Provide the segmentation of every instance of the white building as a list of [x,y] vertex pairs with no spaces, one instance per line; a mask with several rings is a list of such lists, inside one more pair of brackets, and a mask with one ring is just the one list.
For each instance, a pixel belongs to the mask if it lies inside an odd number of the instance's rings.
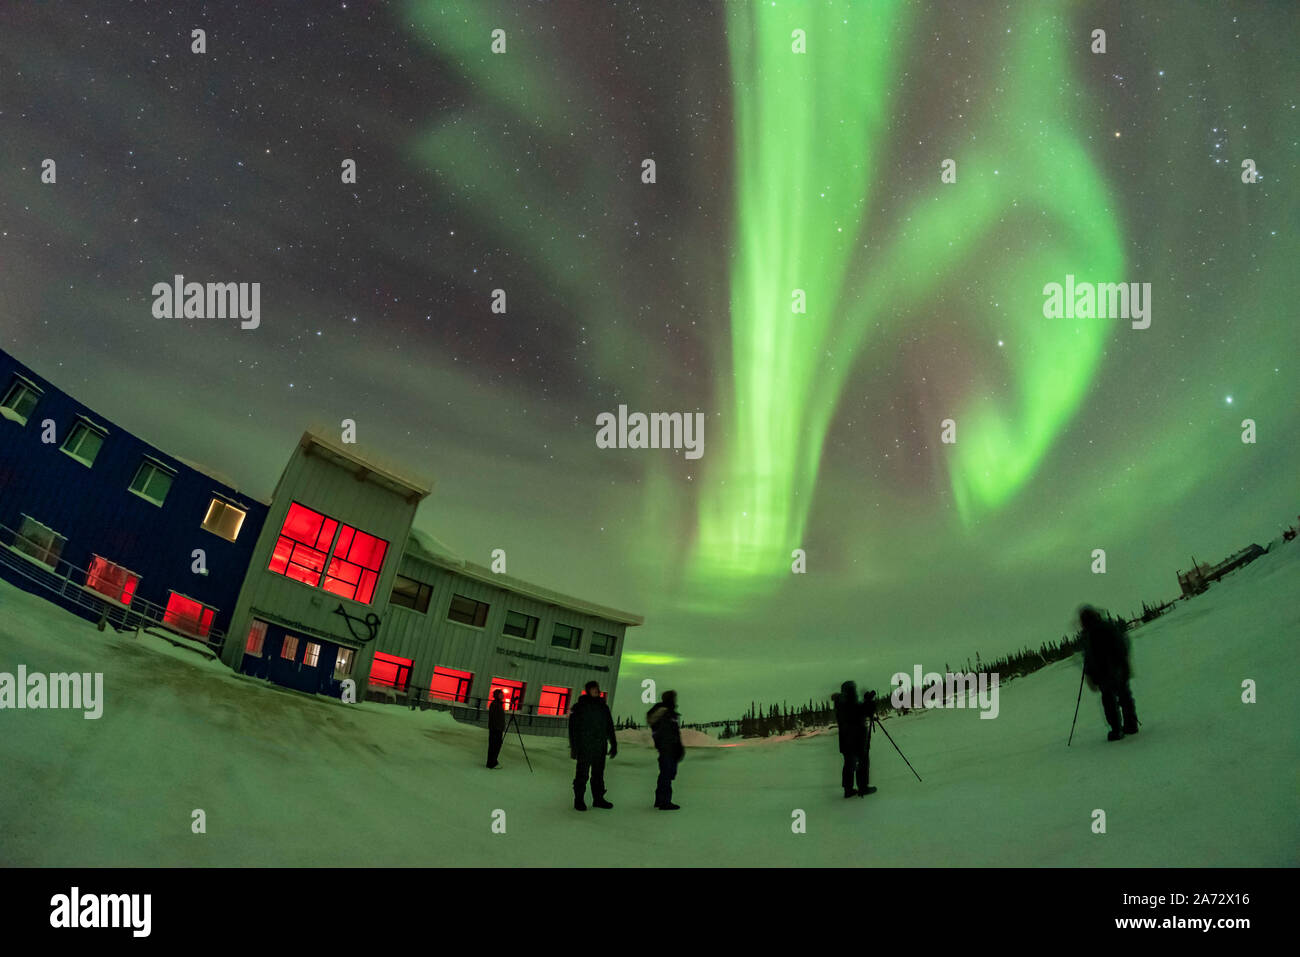
[[339,695],[343,679],[355,679],[360,697],[451,709],[463,720],[483,721],[492,690],[500,687],[524,730],[560,732],[571,704],[593,678],[609,698],[614,694],[626,627],[643,623],[643,618],[537,587],[460,559],[412,526],[418,505],[430,492],[432,485],[370,460],[311,430],[305,433],[279,480],[235,606],[222,658],[233,668],[306,692]]

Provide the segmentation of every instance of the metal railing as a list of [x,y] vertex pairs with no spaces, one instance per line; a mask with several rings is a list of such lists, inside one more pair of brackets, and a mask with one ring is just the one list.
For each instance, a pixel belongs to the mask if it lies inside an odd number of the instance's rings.
[[129,603],[119,602],[88,585],[89,571],[60,559],[52,566],[36,557],[30,550],[40,551],[40,544],[8,526],[0,524],[0,568],[24,580],[50,594],[45,597],[74,611],[88,612],[90,617],[104,620],[118,629],[127,630],[157,626],[192,640],[206,644],[212,650],[219,653],[225,638],[224,630],[213,627],[206,636],[194,634],[173,621],[165,621],[166,608],[133,595]]
[[[474,697],[461,701],[438,697],[430,689],[383,689],[379,686],[371,686],[366,694],[367,700],[396,702],[413,710],[436,710],[447,711],[459,722],[485,727],[488,723],[490,700],[483,697]],[[506,712],[507,721],[513,716],[518,726],[526,733],[545,735],[560,735],[568,733],[568,714],[540,713],[538,704],[527,704]]]

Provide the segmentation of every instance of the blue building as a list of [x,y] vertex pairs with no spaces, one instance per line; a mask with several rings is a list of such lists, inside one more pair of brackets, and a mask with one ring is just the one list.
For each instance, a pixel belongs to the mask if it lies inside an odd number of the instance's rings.
[[220,648],[252,553],[268,507],[218,478],[172,456],[93,412],[7,353],[0,350],[0,577],[88,618],[131,627],[151,623]]

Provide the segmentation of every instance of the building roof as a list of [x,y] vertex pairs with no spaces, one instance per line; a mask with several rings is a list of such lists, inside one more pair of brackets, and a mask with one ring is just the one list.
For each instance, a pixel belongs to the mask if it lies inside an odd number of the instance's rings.
[[432,490],[432,481],[402,474],[392,465],[379,463],[373,456],[365,457],[328,437],[319,429],[310,428],[303,432],[300,444],[306,454],[318,456],[356,474],[359,478],[373,482],[414,503],[426,498]]
[[571,596],[503,574],[493,573],[491,569],[468,561],[456,555],[444,544],[428,533],[412,528],[407,539],[404,554],[440,568],[507,590],[528,598],[576,612],[631,626],[644,624],[644,616],[611,608]]

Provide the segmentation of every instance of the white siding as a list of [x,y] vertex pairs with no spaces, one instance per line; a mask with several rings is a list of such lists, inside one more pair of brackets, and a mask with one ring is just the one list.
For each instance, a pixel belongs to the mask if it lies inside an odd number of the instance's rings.
[[[352,677],[357,681],[359,697],[364,697],[374,653],[382,652],[413,660],[410,690],[426,693],[437,665],[473,673],[469,700],[486,699],[494,676],[526,682],[523,704],[534,710],[543,685],[570,688],[572,703],[588,680],[596,680],[613,701],[626,624],[587,613],[577,612],[453,571],[404,551],[418,503],[318,455],[307,454],[300,443],[284,470],[256,546],[234,612],[222,659],[238,670],[254,608],[310,637],[313,630],[357,651]],[[365,606],[268,570],[269,562],[290,504],[294,501],[390,543],[371,604]],[[432,586],[428,613],[387,604],[397,573]],[[479,629],[446,619],[454,593],[489,604],[485,626]],[[355,618],[374,612],[381,620],[376,640],[363,644],[352,639],[346,623],[333,613],[340,603]],[[502,634],[507,611],[516,611],[539,619],[536,639],[530,641]],[[550,645],[556,621],[582,629],[579,649],[571,650]],[[590,654],[594,631],[615,636],[613,655]]]
[[[249,571],[237,601],[229,637],[223,650],[223,661],[235,668],[239,668],[253,608],[271,610],[279,619],[306,624],[347,646],[358,646],[348,632],[347,625],[334,611],[341,602],[350,616],[362,618],[372,612],[382,618],[417,503],[373,482],[359,479],[355,473],[317,455],[306,454],[301,443],[287,464],[249,565]],[[269,571],[269,562],[289,507],[293,501],[389,542],[371,604],[365,605]],[[368,675],[374,644],[359,647],[353,677]],[[364,690],[364,682],[358,679],[359,690]]]
[[[574,701],[588,680],[596,680],[613,701],[626,625],[544,603],[428,563],[407,553],[400,566],[401,575],[433,586],[427,614],[399,606],[389,606],[376,650],[413,660],[412,688],[427,692],[435,667],[448,667],[474,674],[469,697],[486,699],[493,676],[526,682],[524,705],[537,705],[542,684],[569,688]],[[490,605],[484,627],[477,628],[446,619],[450,603],[455,593]],[[502,634],[507,611],[516,611],[540,619],[535,641]],[[583,629],[578,650],[551,646],[553,626],[558,622]],[[596,631],[616,637],[614,655],[590,654],[592,635]],[[508,653],[523,653],[548,660],[536,661]]]

